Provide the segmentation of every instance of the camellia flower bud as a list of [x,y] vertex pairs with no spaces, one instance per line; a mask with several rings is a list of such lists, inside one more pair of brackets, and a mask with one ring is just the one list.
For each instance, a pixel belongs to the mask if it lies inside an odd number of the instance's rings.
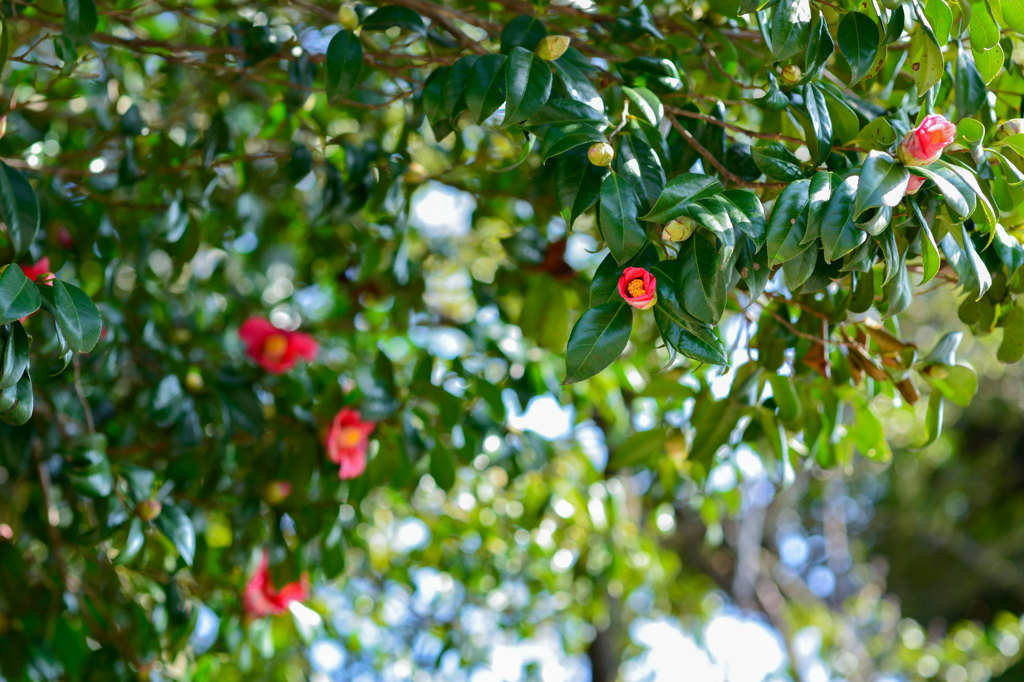
[[672,242],[681,242],[686,240],[692,235],[696,228],[696,222],[688,217],[670,220],[664,227],[662,235],[663,241]]
[[289,497],[292,491],[292,486],[289,482],[281,480],[276,480],[268,484],[264,493],[264,498],[267,503],[272,505],[276,505],[281,503]]
[[905,194],[907,195],[911,195],[916,193],[926,181],[925,178],[913,175],[910,175],[907,188]]
[[1007,136],[1024,133],[1024,119],[1020,118],[1008,120],[1001,124],[999,130]]
[[794,84],[800,81],[803,74],[801,68],[793,63],[783,68],[781,74],[783,81],[788,84]]
[[927,165],[933,163],[939,159],[944,148],[954,141],[956,134],[956,126],[941,115],[932,114],[927,116],[917,128],[907,133],[900,145],[898,152],[899,159],[904,165],[909,166]]
[[7,117],[3,115],[0,119],[0,139],[2,139],[6,133],[7,123]]
[[564,54],[568,48],[570,43],[570,37],[563,35],[551,35],[542,39],[537,46],[535,52],[541,59],[548,61],[552,61],[556,60]]
[[596,142],[588,149],[588,157],[591,163],[597,166],[605,167],[609,166],[614,158],[614,151],[611,145],[605,142]]
[[619,293],[629,306],[642,310],[646,310],[654,306],[657,301],[657,287],[656,278],[644,268],[630,267],[625,269],[618,283]]
[[359,25],[359,18],[356,12],[351,7],[345,6],[341,6],[338,11],[338,19],[343,28],[350,31],[355,30]]
[[159,516],[162,510],[162,505],[160,501],[155,499],[147,499],[139,502],[136,507],[136,511],[139,517],[145,521],[153,521]]

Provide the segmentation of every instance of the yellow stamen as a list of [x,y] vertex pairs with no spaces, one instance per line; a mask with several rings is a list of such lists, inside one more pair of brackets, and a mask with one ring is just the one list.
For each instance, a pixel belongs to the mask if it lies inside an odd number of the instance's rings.
[[355,447],[362,439],[362,433],[358,428],[352,427],[345,427],[340,430],[338,439],[342,447]]
[[286,353],[288,345],[288,340],[286,336],[282,334],[274,334],[266,338],[264,345],[264,353],[267,358],[274,361],[280,360]]
[[630,298],[634,298],[642,296],[646,293],[646,289],[641,278],[636,278],[629,282],[626,288]]

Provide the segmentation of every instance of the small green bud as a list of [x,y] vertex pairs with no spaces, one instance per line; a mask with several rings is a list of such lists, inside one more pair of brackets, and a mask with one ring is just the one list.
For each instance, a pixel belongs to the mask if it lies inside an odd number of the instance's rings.
[[597,166],[605,167],[609,166],[614,158],[614,151],[611,145],[605,142],[596,142],[588,149],[588,157],[591,163]]
[[199,369],[195,367],[191,367],[187,373],[185,379],[185,385],[187,390],[192,393],[197,393],[202,390],[204,383],[203,377]]
[[687,240],[692,235],[696,228],[696,222],[692,219],[684,217],[679,219],[674,219],[668,222],[664,227],[662,235],[663,241],[672,242],[681,242]]
[[360,23],[358,15],[351,7],[345,6],[341,6],[338,11],[338,18],[339,22],[345,30],[353,31],[358,27]]
[[281,480],[276,480],[268,484],[264,493],[264,498],[267,503],[273,505],[279,504],[289,497],[292,491],[292,486],[289,482]]
[[794,64],[786,65],[782,70],[782,80],[788,84],[794,84],[800,81],[803,75],[800,67]]
[[136,507],[136,512],[140,519],[148,522],[156,519],[160,514],[162,510],[162,505],[160,501],[155,499],[147,499],[139,502]]
[[568,48],[570,43],[570,37],[563,35],[551,35],[542,39],[537,46],[535,53],[542,59],[548,61],[552,61],[556,60],[564,54]]
[[1007,136],[1009,136],[1024,133],[1024,119],[1018,118],[1006,121],[1000,125],[999,130]]

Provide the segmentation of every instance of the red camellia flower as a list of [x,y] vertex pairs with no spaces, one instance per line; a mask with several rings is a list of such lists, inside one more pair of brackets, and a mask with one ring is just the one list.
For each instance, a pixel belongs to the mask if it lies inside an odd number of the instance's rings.
[[37,262],[37,263],[29,265],[19,265],[26,277],[34,281],[40,276],[50,273],[51,268],[49,259],[48,257],[44,257]]
[[281,330],[273,326],[269,320],[259,317],[251,317],[243,323],[239,330],[239,337],[247,347],[245,352],[268,372],[278,374],[286,372],[293,368],[299,358],[309,361],[315,360],[319,347],[317,341],[310,335],[300,332]]
[[907,195],[911,195],[916,193],[926,181],[925,178],[913,175],[910,175],[907,188],[905,194]]
[[618,289],[620,294],[630,306],[644,311],[654,306],[657,301],[656,284],[656,278],[643,268],[631,267],[625,269],[618,283]]
[[309,595],[308,575],[304,573],[298,581],[287,584],[279,592],[273,585],[269,571],[269,556],[264,550],[260,565],[257,570],[247,583],[243,597],[243,604],[247,613],[255,617],[263,617],[269,615],[276,615],[284,613],[291,602],[301,602],[307,599]]
[[363,421],[359,412],[350,408],[343,408],[335,416],[328,431],[326,439],[327,455],[331,462],[340,465],[339,478],[348,479],[358,477],[365,471],[368,437],[375,427],[375,423]]
[[956,134],[956,126],[941,115],[931,114],[926,117],[917,128],[909,132],[902,141],[898,153],[899,159],[903,164],[908,166],[927,165],[937,161],[940,157],[944,148],[954,141]]

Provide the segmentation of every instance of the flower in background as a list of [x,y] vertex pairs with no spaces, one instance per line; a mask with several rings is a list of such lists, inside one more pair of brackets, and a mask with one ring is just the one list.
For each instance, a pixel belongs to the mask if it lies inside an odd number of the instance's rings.
[[[19,265],[25,276],[34,281],[40,276],[50,274],[51,267],[50,262],[48,257],[43,257],[36,263],[29,265]],[[52,280],[52,276],[47,278]]]
[[360,476],[365,470],[369,435],[373,432],[376,423],[363,421],[360,412],[350,408],[343,408],[335,416],[328,431],[326,439],[327,456],[330,461],[340,465],[339,478],[348,479]]
[[319,345],[313,337],[305,333],[282,330],[273,326],[269,320],[259,317],[251,317],[243,323],[239,330],[239,337],[246,346],[246,353],[268,372],[278,374],[286,372],[294,367],[298,359],[309,361],[314,360],[319,350]]
[[926,117],[917,128],[907,133],[900,145],[898,152],[899,160],[905,165],[910,166],[927,165],[937,161],[940,157],[944,148],[954,141],[956,134],[956,126],[941,115],[931,114]]
[[269,615],[278,615],[284,613],[291,602],[302,602],[309,597],[308,575],[304,573],[299,580],[288,584],[278,591],[273,584],[269,571],[269,556],[265,550],[262,556],[261,563],[245,587],[243,598],[243,604],[247,613],[255,617],[263,617]]
[[643,268],[630,267],[625,270],[618,283],[618,290],[623,299],[632,307],[643,310],[653,307],[657,301],[657,287],[656,278]]

